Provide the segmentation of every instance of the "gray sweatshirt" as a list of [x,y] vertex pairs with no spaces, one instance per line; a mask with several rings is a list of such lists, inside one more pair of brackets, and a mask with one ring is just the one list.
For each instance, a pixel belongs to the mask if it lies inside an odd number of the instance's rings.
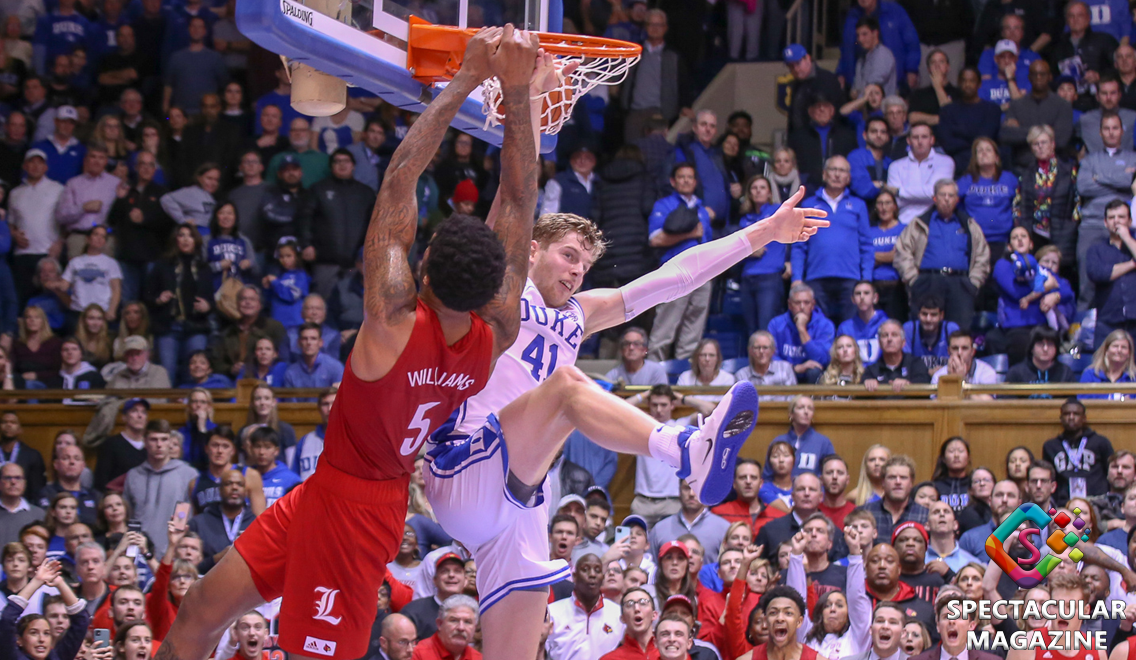
[[135,518],[141,522],[143,532],[147,533],[153,541],[156,554],[161,557],[167,546],[168,523],[173,515],[176,504],[188,499],[188,484],[199,475],[190,465],[178,459],[172,459],[157,471],[147,461],[133,468],[126,474],[123,496],[133,509]]
[[194,223],[203,233],[207,232],[211,217],[216,203],[212,195],[197,185],[182,188],[166,194],[161,197],[160,202],[163,209],[169,216],[179,224]]
[[1077,177],[1077,189],[1081,199],[1082,224],[1094,226],[1103,226],[1106,206],[1113,200],[1118,199],[1127,202],[1132,198],[1131,186],[1133,179],[1132,168],[1136,168],[1136,152],[1122,148],[1111,155],[1104,149],[1086,156],[1081,162]]

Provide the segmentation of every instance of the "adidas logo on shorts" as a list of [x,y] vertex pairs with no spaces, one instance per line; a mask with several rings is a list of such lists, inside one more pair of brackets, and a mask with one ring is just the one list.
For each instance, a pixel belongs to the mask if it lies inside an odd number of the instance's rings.
[[305,640],[303,650],[307,652],[325,656],[334,656],[336,647],[336,642],[324,640],[308,636]]

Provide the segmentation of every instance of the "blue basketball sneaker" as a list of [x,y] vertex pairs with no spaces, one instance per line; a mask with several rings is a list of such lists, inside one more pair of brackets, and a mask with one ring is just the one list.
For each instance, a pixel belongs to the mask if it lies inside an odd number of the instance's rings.
[[736,460],[741,447],[749,436],[757,422],[759,401],[755,387],[748,381],[741,381],[732,386],[710,416],[701,421],[698,427],[688,427],[677,437],[682,453],[682,463],[677,475],[680,479],[685,479],[705,506],[715,506],[725,499],[732,487]]

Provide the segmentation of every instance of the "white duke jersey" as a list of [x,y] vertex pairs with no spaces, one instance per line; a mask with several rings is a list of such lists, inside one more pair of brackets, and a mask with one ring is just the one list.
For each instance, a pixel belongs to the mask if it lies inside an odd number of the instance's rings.
[[520,327],[518,337],[512,346],[499,357],[487,384],[481,392],[467,400],[457,412],[455,431],[461,434],[472,434],[483,425],[489,414],[496,413],[526,392],[535,388],[559,366],[575,364],[580,345],[584,338],[584,312],[574,296],[563,308],[553,309],[546,307],[541,295],[530,278],[526,283],[521,299]]

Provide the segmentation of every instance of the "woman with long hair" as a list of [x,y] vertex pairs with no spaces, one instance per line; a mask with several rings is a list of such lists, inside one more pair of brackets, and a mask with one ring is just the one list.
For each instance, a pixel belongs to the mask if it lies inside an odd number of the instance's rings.
[[[866,590],[864,561],[861,555],[862,547],[858,534],[845,535],[849,550],[849,558],[845,591],[829,591],[819,597],[809,618],[805,620],[797,632],[798,639],[825,657],[845,658],[857,655],[865,651],[871,644],[870,623],[872,616],[872,605]],[[792,538],[792,547],[786,577],[786,585],[795,589],[803,597],[807,592],[804,554],[807,538],[803,532],[799,532]]]
[[198,166],[194,173],[194,184],[186,186],[162,196],[160,202],[164,211],[178,224],[193,224],[203,236],[209,237],[209,225],[213,209],[216,203],[214,196],[220,186],[221,170],[219,166],[209,161]]
[[1018,446],[1013,448],[1007,453],[1006,460],[1006,479],[1013,481],[1018,485],[1020,492],[1024,498],[1027,492],[1027,484],[1029,467],[1035,459],[1035,457],[1031,449],[1025,446]]
[[212,394],[207,388],[196,387],[192,389],[189,396],[186,400],[186,423],[180,430],[183,440],[183,446],[181,459],[189,463],[198,470],[204,470],[207,464],[206,451],[206,445],[213,431],[218,426],[214,421],[214,403]]
[[286,465],[290,465],[296,444],[296,436],[293,427],[287,422],[280,420],[277,407],[278,401],[272,388],[264,383],[258,383],[254,388],[251,394],[251,399],[246,418],[246,424],[240,431],[238,437],[242,444],[246,441],[249,434],[258,427],[267,426],[275,430],[279,438],[282,455],[281,459]]
[[68,492],[57,493],[52,499],[46,511],[45,522],[48,530],[51,535],[47,550],[47,559],[56,559],[67,555],[66,546],[64,535],[69,527],[79,521],[78,516],[79,503],[76,496]]
[[122,306],[121,321],[116,335],[112,345],[112,356],[115,361],[123,361],[125,352],[124,342],[128,336],[140,336],[147,340],[148,345],[153,345],[152,337],[150,331],[150,318],[149,311],[145,304],[140,301],[129,301]]
[[44,310],[37,306],[28,306],[24,311],[20,324],[19,336],[13,343],[12,353],[13,371],[22,375],[23,379],[38,381],[58,374],[61,364],[61,355],[62,339],[55,336],[50,327]]
[[[691,368],[679,375],[677,386],[714,386],[727,387],[733,385],[736,380],[734,375],[721,369],[723,359],[720,345],[717,340],[709,338],[703,338],[696,346],[692,355]],[[694,398],[715,402],[721,400],[721,396],[703,395],[695,395]]]
[[767,462],[772,471],[772,477],[764,480],[758,494],[759,499],[763,505],[767,506],[779,500],[792,507],[792,487],[793,469],[796,465],[796,448],[786,440],[775,440],[770,444],[767,454]]
[[[747,337],[759,330],[765,330],[772,319],[786,311],[784,282],[788,274],[787,248],[783,243],[771,242],[743,261],[740,286],[743,315],[745,319]],[[779,207],[773,201],[773,186],[765,176],[757,175],[748,179],[745,184],[745,193],[739,209],[741,229],[747,227],[773,215]]]
[[393,577],[404,584],[413,587],[421,570],[421,560],[417,535],[413,528],[407,524],[404,528],[404,534],[395,558],[387,566],[388,570]]
[[885,94],[883,89],[878,83],[867,83],[859,97],[844,104],[839,108],[839,112],[850,123],[856,134],[859,148],[866,148],[866,143],[863,136],[867,121],[873,117],[883,117],[882,105]]
[[1076,179],[1075,163],[1057,157],[1055,133],[1048,125],[1036,125],[1029,129],[1027,138],[1034,160],[1029,169],[1022,174],[1013,203],[1013,226],[1026,226],[1030,233],[1034,246],[1039,247],[1052,243],[1058,247],[1062,255],[1061,273],[1068,279],[1076,268],[1076,248],[1080,215]]
[[172,382],[179,382],[179,365],[185,363],[191,353],[205,349],[210,329],[209,315],[212,311],[214,298],[210,270],[202,256],[203,239],[193,225],[180,225],[172,236],[170,250],[164,258],[156,262],[147,280],[143,297],[151,309],[151,318],[159,361],[166,370]]
[[785,200],[790,198],[800,188],[801,180],[798,168],[796,152],[788,147],[779,147],[774,150],[772,155],[773,161],[772,171],[768,175],[769,180],[773,187],[772,191],[771,202],[778,206]]
[[[740,553],[752,543],[753,537],[752,526],[746,521],[735,521],[729,525],[719,547],[719,559],[725,550],[736,550]],[[716,562],[705,562],[699,572],[699,582],[705,587],[720,594],[726,586],[720,574],[719,567],[720,561]]]
[[966,508],[970,502],[969,492],[971,483],[970,464],[970,444],[961,436],[955,436],[943,441],[931,478],[939,492],[941,500],[947,503],[957,513]]
[[238,81],[230,81],[224,88],[222,94],[222,101],[223,109],[220,117],[221,121],[231,124],[236,128],[242,139],[246,139],[252,135],[253,118],[247,107],[244,89]]
[[997,479],[993,471],[988,468],[980,466],[975,468],[970,475],[969,502],[967,506],[956,514],[959,534],[970,529],[990,522],[992,515],[990,503],[994,485]]
[[238,209],[233,202],[227,201],[218,205],[213,212],[209,227],[210,237],[206,246],[206,258],[213,273],[213,286],[215,292],[219,290],[226,277],[236,277],[243,283],[254,281],[256,273],[255,254],[251,240],[239,231]]
[[840,335],[835,340],[830,351],[830,363],[823,373],[817,378],[816,385],[840,386],[859,383],[864,375],[864,368],[859,349],[855,339],[848,335]]
[[959,196],[959,207],[964,209],[980,226],[989,245],[992,259],[996,259],[1003,253],[1013,227],[1013,204],[1019,181],[1011,172],[1003,169],[998,145],[988,137],[977,137],[972,144],[970,162],[965,174],[957,181]]
[[127,622],[116,631],[114,639],[115,660],[149,660],[153,652],[153,634],[149,624],[141,620],[133,620]]
[[673,595],[681,595],[687,597],[692,603],[697,601],[694,581],[689,571],[690,551],[682,542],[673,541],[665,544],[660,550],[655,585],[657,611],[661,611],[668,598]]
[[906,226],[899,222],[897,197],[889,189],[881,189],[875,200],[872,210],[869,235],[872,239],[875,252],[875,257],[872,280],[879,295],[879,308],[886,312],[889,318],[904,321],[908,318],[908,306],[905,285],[893,265],[895,254],[895,245],[900,235]]
[[268,337],[261,337],[256,342],[254,348],[254,356],[252,362],[246,362],[237,376],[237,380],[252,378],[264,382],[268,385],[274,387],[282,386],[285,371],[289,365],[279,359],[279,354],[273,340]]
[[[1090,367],[1082,373],[1081,383],[1129,383],[1136,382],[1136,365],[1134,365],[1134,349],[1132,337],[1125,330],[1119,329],[1113,331],[1106,336],[1094,353]],[[1107,398],[1115,400],[1125,400],[1131,395],[1115,394],[1082,394],[1079,398]]]
[[98,120],[90,139],[90,143],[105,148],[108,156],[107,167],[108,172],[113,171],[119,162],[125,162],[131,152],[124,134],[121,118],[115,114],[107,114]]
[[90,303],[80,314],[75,334],[83,350],[83,359],[96,368],[100,369],[110,362],[112,354],[112,343],[110,339],[107,324],[107,316],[102,307],[95,303]]
[[[91,618],[84,601],[79,599],[62,577],[62,570],[58,561],[49,561],[41,565],[16,597],[9,598],[0,618],[0,646],[5,657],[15,660],[74,660],[81,650]],[[67,610],[77,612],[69,615],[70,624],[66,632],[57,641],[52,638],[50,621],[42,614],[30,614],[21,616],[28,602],[40,588],[45,586],[52,587],[58,591]]]
[[884,491],[883,474],[883,466],[891,456],[891,450],[883,444],[874,444],[864,453],[861,464],[858,482],[853,491],[852,498],[858,507],[867,503],[881,499]]

